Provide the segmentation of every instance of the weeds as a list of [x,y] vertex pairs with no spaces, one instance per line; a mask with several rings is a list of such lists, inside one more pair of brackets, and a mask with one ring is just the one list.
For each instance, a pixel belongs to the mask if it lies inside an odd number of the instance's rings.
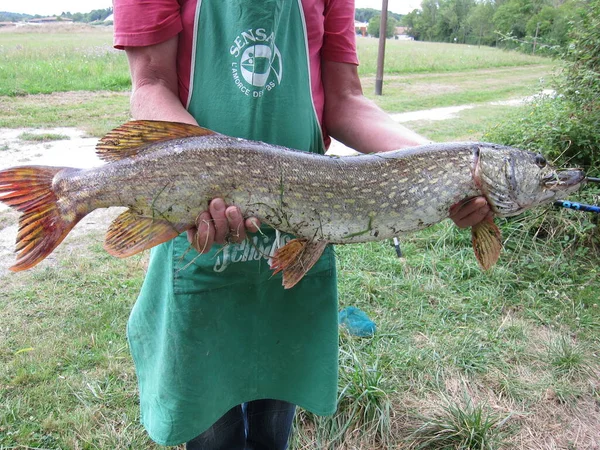
[[25,132],[20,134],[18,138],[24,141],[41,142],[45,142],[61,140],[67,140],[71,138],[65,135],[53,133],[35,133]]
[[410,438],[411,442],[410,447],[414,449],[424,450],[443,449],[472,450],[492,450],[497,449],[502,440],[503,429],[510,416],[502,417],[483,405],[473,405],[472,400],[467,398],[464,406],[448,400],[439,412],[431,417],[418,417],[424,423],[413,432]]
[[589,366],[585,351],[579,346],[573,343],[563,335],[548,344],[548,361],[556,375],[561,378],[570,379],[577,378],[583,375],[589,375]]
[[[305,440],[312,443],[310,448],[338,448],[351,441],[369,448],[387,448],[391,440],[392,405],[389,387],[386,383],[383,371],[378,360],[369,365],[364,361],[370,356],[360,353],[352,344],[350,340],[343,345],[340,355],[339,390],[336,415],[329,417],[319,417],[309,413],[302,413],[297,416],[295,425],[302,433],[306,433]],[[291,448],[301,447],[299,438]]]

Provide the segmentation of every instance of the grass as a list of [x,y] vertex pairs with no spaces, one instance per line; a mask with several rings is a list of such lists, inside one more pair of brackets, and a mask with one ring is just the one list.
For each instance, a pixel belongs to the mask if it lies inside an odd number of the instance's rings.
[[5,31],[0,33],[0,95],[14,96],[65,91],[96,90],[124,90],[130,86],[127,64],[124,54],[112,48],[111,41],[112,28],[108,27],[76,27],[57,27],[45,28],[46,34],[39,28],[27,28],[17,32],[9,32]]
[[[374,337],[360,339],[341,332],[338,412],[332,417],[317,417],[299,410],[291,449],[375,449],[458,448],[469,449],[593,448],[600,438],[598,356],[600,322],[597,226],[590,216],[572,211],[541,210],[521,218],[500,221],[505,243],[500,263],[488,273],[480,272],[470,247],[470,234],[445,223],[400,239],[404,257],[399,260],[389,242],[338,247],[340,307],[358,306],[378,324]],[[144,276],[145,256],[119,260],[102,251],[100,232],[68,239],[47,261],[28,272],[0,276],[0,448],[87,449],[158,449],[139,424],[136,380],[124,333],[127,318]],[[388,63],[383,97],[373,97],[373,42],[359,39],[365,92],[392,113],[469,103],[474,105],[451,120],[411,122],[407,125],[436,140],[478,139],[487,127],[499,122],[511,107],[487,103],[537,93],[554,66],[547,60],[488,49],[455,45],[388,42]],[[113,61],[109,34],[103,29],[84,29],[67,36],[59,30],[46,34],[0,32],[0,69],[8,78],[0,79],[0,127],[29,127],[78,126],[97,137],[128,118],[128,97],[121,85],[103,86],[101,78],[84,73],[44,72],[51,90],[38,91],[34,62],[51,54],[55,65],[64,60],[64,67],[96,53],[105,77],[120,77],[127,67]],[[17,216],[11,211],[0,212],[0,230],[14,225]],[[64,78],[78,78],[76,87]]]
[[[387,40],[385,60],[386,75],[411,74],[421,74],[428,73],[435,74],[466,71],[476,69],[486,69],[508,67],[514,68],[526,65],[549,64],[546,59],[490,47],[453,44],[394,40]],[[360,64],[358,73],[362,76],[374,75],[376,71],[378,44],[378,39],[358,37],[357,42]]]
[[[71,91],[97,91],[101,90],[120,91],[129,89],[130,83],[125,53],[112,48],[112,27],[55,26],[42,29],[25,27],[17,30],[0,30],[0,95],[11,96]],[[386,47],[386,73],[391,75],[410,74],[431,74],[530,65],[545,65],[549,62],[541,58],[492,48],[438,43],[422,43],[389,40]],[[360,58],[359,75],[372,77],[376,72],[377,50],[377,39],[358,38],[357,42]]]
[[129,93],[101,91],[93,92],[79,91],[81,92],[63,92],[52,94],[38,94],[19,97],[0,97],[0,128],[31,127],[46,127],[65,126],[83,128],[90,136],[101,136],[111,129],[123,123],[129,119]]
[[520,98],[537,93],[546,87],[546,81],[553,68],[553,64],[540,64],[531,66],[494,69],[470,69],[459,72],[394,76],[384,76],[383,96],[374,96],[374,89],[375,78],[370,76],[363,78],[363,89],[366,95],[372,99],[385,110],[391,112],[401,112],[426,109],[444,106],[451,106],[471,104],[480,104]]
[[[584,305],[598,298],[577,299],[570,295],[586,283],[597,290],[598,276],[581,271],[581,266],[593,266],[598,260],[577,260],[558,243],[547,243],[532,256],[529,249],[507,249],[498,267],[488,274],[480,272],[468,247],[467,234],[445,223],[402,241],[405,258],[399,261],[388,242],[336,247],[340,268],[340,306],[358,306],[377,322],[378,333],[371,339],[357,339],[341,333],[339,410],[335,416],[320,418],[301,411],[297,418],[293,448],[393,448],[442,448],[440,435],[452,434],[456,442],[472,435],[481,442],[503,443],[505,447],[457,446],[450,448],[520,448],[516,445],[539,428],[550,412],[563,426],[550,437],[558,443],[570,435],[573,409],[593,419],[598,384],[596,355],[600,315],[597,307]],[[73,241],[62,246],[54,261],[25,273],[2,278],[0,305],[4,326],[0,331],[0,446],[26,445],[43,448],[159,448],[148,440],[137,421],[135,378],[122,330],[143,277],[144,259],[117,260],[107,255],[99,245],[101,237],[98,233],[73,250]],[[594,420],[580,431],[591,439],[597,424]],[[510,433],[501,423],[509,417]],[[440,396],[446,399],[443,408],[438,407]]]
[[422,120],[410,122],[409,127],[421,134],[435,141],[440,141],[449,140],[456,141],[481,140],[485,130],[498,124],[506,112],[512,111],[516,108],[512,106],[496,105],[483,104],[485,105],[473,105],[473,107],[459,112],[453,120]]
[[499,435],[498,430],[502,429],[505,423],[510,417],[502,418],[490,408],[482,405],[473,405],[470,398],[466,398],[465,407],[451,400],[446,400],[446,405],[436,414],[431,417],[422,417],[418,419],[424,423],[411,435],[411,446],[417,450],[428,449],[469,449],[492,450],[497,448]]
[[[50,127],[59,122],[65,126],[83,127],[90,135],[101,136],[107,130],[129,119],[128,106],[129,73],[124,52],[111,49],[111,28],[103,27],[66,28],[58,26],[41,39],[39,28],[14,32],[0,31],[0,127]],[[359,68],[365,94],[385,110],[391,112],[404,112],[444,106],[471,104],[476,105],[469,123],[460,121],[463,131],[456,136],[467,136],[474,129],[484,130],[476,120],[483,114],[498,117],[499,113],[489,112],[488,102],[509,99],[533,94],[545,87],[544,81],[552,72],[554,65],[550,60],[490,48],[438,43],[388,41],[383,96],[374,96],[377,49],[377,39],[359,38],[357,42],[361,64]],[[436,130],[440,123],[423,130],[434,139],[440,139],[445,132]],[[105,82],[108,80],[122,80],[118,82]]]
[[37,133],[25,132],[20,134],[18,138],[23,141],[42,142],[46,142],[60,140],[67,140],[71,138],[69,136],[53,133]]
[[107,256],[99,245],[87,242],[86,250],[92,258],[79,258],[77,254],[67,256],[57,267],[49,267],[28,275],[2,279],[2,289],[6,294],[7,282],[11,285],[10,294],[1,297],[4,328],[0,332],[0,449],[23,445],[39,448],[142,448],[150,443],[141,429],[129,425],[137,420],[136,387],[122,326],[141,283],[142,266],[139,258],[106,265]]

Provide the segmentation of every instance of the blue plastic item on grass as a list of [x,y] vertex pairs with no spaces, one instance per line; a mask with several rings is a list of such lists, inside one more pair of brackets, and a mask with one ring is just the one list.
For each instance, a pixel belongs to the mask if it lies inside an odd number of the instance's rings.
[[371,337],[375,334],[376,328],[376,324],[370,320],[366,313],[359,309],[360,308],[350,306],[345,308],[339,312],[339,324],[347,329],[350,334],[354,336],[365,337]]

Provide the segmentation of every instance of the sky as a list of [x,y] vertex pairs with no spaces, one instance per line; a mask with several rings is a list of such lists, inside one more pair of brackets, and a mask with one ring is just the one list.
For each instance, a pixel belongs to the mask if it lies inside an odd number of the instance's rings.
[[[4,11],[28,14],[53,15],[58,15],[64,12],[69,12],[74,13],[78,12],[85,13],[95,9],[104,9],[112,6],[112,0],[5,0],[0,0],[0,11]],[[421,0],[388,0],[388,9],[392,12],[403,14],[407,13],[420,6]],[[356,8],[368,8],[381,9],[382,0],[355,0]]]
[[[405,14],[410,12],[415,9],[420,8],[421,0],[388,0],[388,11],[400,14]],[[372,8],[376,9],[381,10],[382,0],[355,0],[356,8]]]

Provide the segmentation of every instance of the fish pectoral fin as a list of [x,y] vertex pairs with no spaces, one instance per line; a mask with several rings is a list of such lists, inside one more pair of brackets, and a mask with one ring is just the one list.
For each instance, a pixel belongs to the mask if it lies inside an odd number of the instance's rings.
[[117,161],[141,153],[147,148],[147,144],[179,138],[184,138],[194,136],[203,136],[216,134],[214,131],[197,126],[183,123],[162,121],[142,120],[128,122],[112,130],[99,141],[96,147],[96,153],[99,158],[106,162]]
[[488,217],[476,225],[472,227],[472,245],[478,262],[484,270],[488,270],[495,265],[501,253],[502,245],[501,231],[491,218]]
[[327,245],[327,241],[313,241],[306,239],[293,239],[284,246],[276,250],[272,258],[271,267],[273,274],[283,271],[283,286],[287,289],[291,288],[298,283],[319,259]]
[[179,235],[184,230],[178,230],[175,225],[164,219],[159,219],[137,215],[129,209],[118,216],[111,224],[107,232],[104,247],[108,253],[119,258],[128,257],[172,239]]

